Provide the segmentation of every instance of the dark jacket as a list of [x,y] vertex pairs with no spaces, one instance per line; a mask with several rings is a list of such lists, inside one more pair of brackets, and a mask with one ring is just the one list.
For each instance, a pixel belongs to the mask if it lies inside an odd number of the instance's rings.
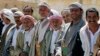
[[78,32],[77,35],[76,39],[75,44],[72,51],[72,56],[84,56],[84,52],[82,48],[82,45],[79,34]]
[[1,20],[0,18],[0,37],[2,32],[3,26],[4,26],[2,21]]

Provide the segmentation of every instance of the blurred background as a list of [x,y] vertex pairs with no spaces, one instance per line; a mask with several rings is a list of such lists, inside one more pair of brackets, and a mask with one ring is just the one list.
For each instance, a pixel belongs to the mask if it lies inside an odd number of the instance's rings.
[[83,4],[84,9],[86,9],[90,7],[95,7],[99,9],[100,4],[100,0],[0,0],[0,9],[4,8],[8,8],[17,7],[20,9],[22,9],[25,5],[29,5],[33,7],[35,9],[37,7],[38,3],[42,2],[40,1],[45,1],[46,2],[53,8],[59,11],[60,11],[65,8],[71,3],[76,2],[81,2],[79,3]]
[[100,0],[0,0],[0,9],[7,8],[17,7],[17,9],[18,7],[21,11],[23,7],[27,5],[32,6],[34,10],[35,15],[37,15],[38,11],[37,13],[38,9],[37,11],[38,7],[38,4],[43,1],[47,2],[51,7],[52,8],[56,10],[60,13],[65,7],[66,9],[68,5],[74,2],[78,2],[82,4],[83,6],[84,12],[87,8],[92,7],[96,7],[100,13]]

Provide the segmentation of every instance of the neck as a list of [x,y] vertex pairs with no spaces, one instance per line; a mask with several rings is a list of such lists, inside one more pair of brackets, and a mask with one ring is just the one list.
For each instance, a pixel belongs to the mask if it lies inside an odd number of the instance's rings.
[[89,28],[93,34],[98,30],[99,26],[99,24],[95,24],[93,25],[89,25]]
[[76,23],[80,22],[81,19],[77,20],[73,20],[73,22],[72,20],[73,24],[78,24]]
[[20,27],[20,25],[16,25],[16,28],[19,29]]

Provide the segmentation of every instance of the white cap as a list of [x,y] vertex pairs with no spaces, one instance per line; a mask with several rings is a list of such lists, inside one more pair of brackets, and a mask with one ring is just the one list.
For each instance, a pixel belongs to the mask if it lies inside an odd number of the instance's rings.
[[11,8],[11,10],[13,13],[19,10],[17,7],[13,7],[15,8]]
[[79,3],[79,2],[75,2],[69,5],[69,9],[77,8],[81,8],[82,10],[82,4]]
[[14,13],[14,16],[23,16],[24,14],[20,11],[18,11]]
[[40,4],[39,2],[39,7],[44,6],[48,8],[49,10],[50,8],[50,6],[45,2],[41,2]]

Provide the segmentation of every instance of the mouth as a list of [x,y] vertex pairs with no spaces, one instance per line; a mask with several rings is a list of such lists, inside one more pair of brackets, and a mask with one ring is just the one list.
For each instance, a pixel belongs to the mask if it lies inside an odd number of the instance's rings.
[[95,23],[97,21],[88,21],[91,23]]

